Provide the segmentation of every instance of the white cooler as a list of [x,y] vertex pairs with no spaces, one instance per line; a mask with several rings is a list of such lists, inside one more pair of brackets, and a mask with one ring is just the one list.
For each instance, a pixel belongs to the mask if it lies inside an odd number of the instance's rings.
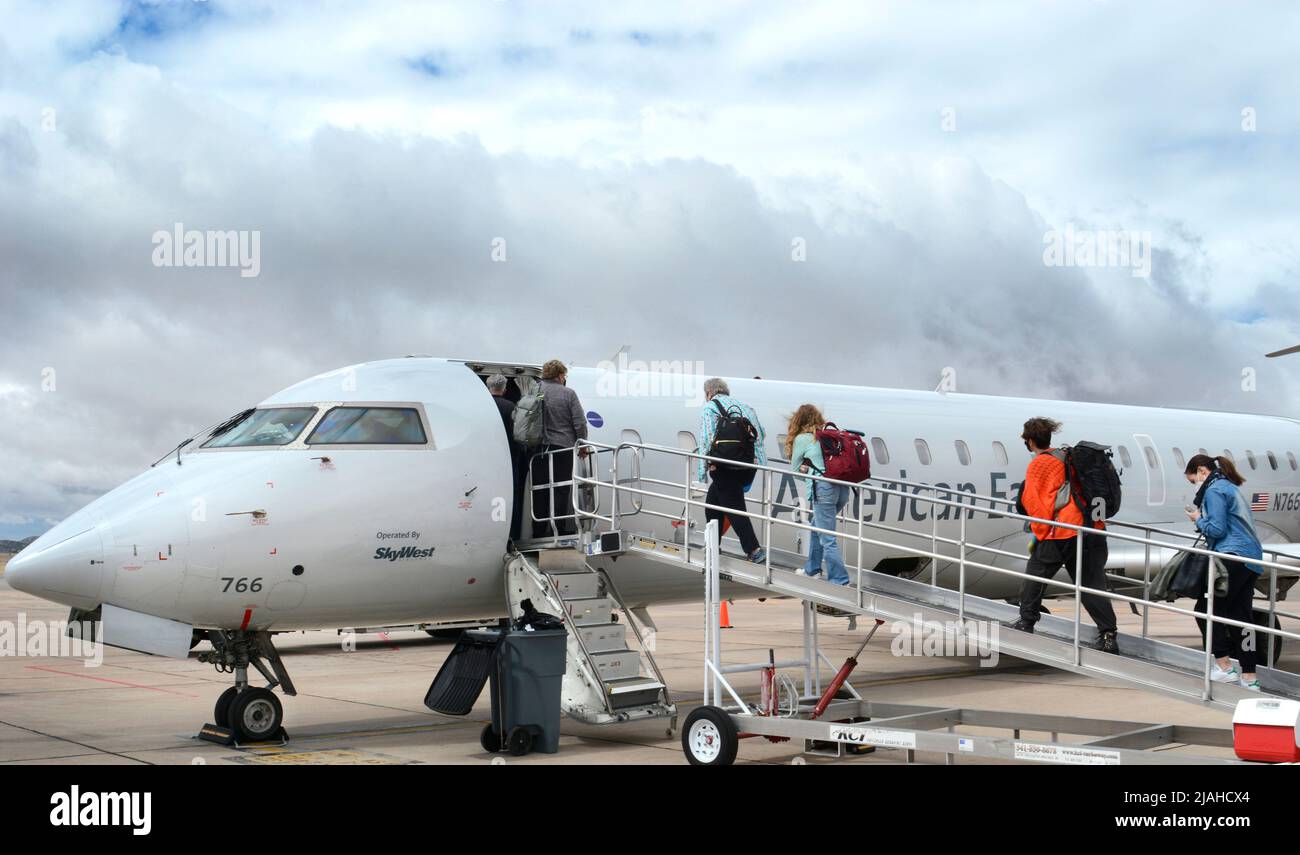
[[1268,762],[1300,762],[1300,701],[1275,698],[1256,698],[1239,701],[1233,716],[1234,747],[1237,757],[1246,760]]

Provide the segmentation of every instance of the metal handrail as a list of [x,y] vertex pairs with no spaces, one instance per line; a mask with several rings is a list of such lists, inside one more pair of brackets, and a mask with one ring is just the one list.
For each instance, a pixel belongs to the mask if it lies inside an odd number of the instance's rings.
[[[929,485],[918,485],[936,494],[932,498],[913,492],[860,483],[846,482],[820,475],[794,473],[769,465],[738,462],[677,448],[640,443],[624,443],[614,446],[584,440],[574,446],[617,451],[625,448],[638,449],[685,459],[687,480],[683,486],[667,482],[666,486],[685,487],[685,496],[677,496],[617,483],[607,484],[592,476],[575,476],[574,481],[595,487],[610,486],[616,491],[672,502],[683,501],[684,512],[680,517],[649,510],[640,512],[686,522],[691,508],[720,511],[762,521],[767,555],[765,578],[771,582],[771,533],[774,526],[847,538],[857,544],[860,564],[862,546],[868,545],[940,561],[957,562],[959,571],[958,603],[959,615],[965,615],[965,570],[972,568],[1032,581],[1047,586],[1072,590],[1076,596],[1074,627],[1074,659],[1078,663],[1081,631],[1080,594],[1092,594],[1111,600],[1158,609],[1206,620],[1205,697],[1209,697],[1210,647],[1213,625],[1232,626],[1299,641],[1300,634],[1214,615],[1214,574],[1209,574],[1206,612],[1184,609],[1170,604],[1082,586],[1082,537],[1076,541],[1076,572],[1073,584],[973,561],[965,554],[968,548],[987,549],[979,544],[968,544],[965,530],[968,513],[957,513],[961,531],[955,544],[959,553],[956,559],[951,556],[873,539],[860,534],[844,533],[790,520],[777,519],[772,516],[771,477],[789,475],[924,502],[931,507],[948,507],[963,511],[973,511],[969,502],[938,498],[940,492],[954,492]],[[760,504],[765,513],[759,514],[711,504],[692,497],[691,465],[700,460],[764,473]],[[1001,517],[1028,522],[1037,522],[1076,532],[1145,546],[1149,555],[1152,546],[1232,561],[1242,561],[1242,557],[1206,549],[1176,545],[1148,538],[1024,515],[1009,511],[997,513]],[[621,525],[616,502],[608,516],[577,510],[583,517],[604,522],[616,529]],[[1291,566],[1263,559],[1249,559],[1251,563],[1277,570],[1294,570]],[[690,540],[688,532],[680,554],[684,564],[690,561]],[[860,565],[856,588],[859,604],[864,599]],[[953,542],[933,532],[932,544]],[[863,524],[860,504],[858,523]],[[1139,524],[1127,524],[1131,527],[1142,528]]]

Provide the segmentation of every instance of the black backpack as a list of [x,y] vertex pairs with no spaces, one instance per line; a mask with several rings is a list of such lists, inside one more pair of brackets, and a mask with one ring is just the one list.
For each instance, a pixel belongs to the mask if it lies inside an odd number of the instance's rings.
[[711,456],[742,463],[754,463],[757,437],[757,430],[736,406],[726,410],[716,398],[712,403],[716,406],[719,416],[712,445],[707,453]]
[[1105,519],[1109,519],[1118,514],[1121,504],[1121,484],[1119,475],[1113,463],[1111,447],[1084,441],[1064,448],[1066,469],[1076,504],[1087,522],[1094,521],[1093,509],[1100,500]]

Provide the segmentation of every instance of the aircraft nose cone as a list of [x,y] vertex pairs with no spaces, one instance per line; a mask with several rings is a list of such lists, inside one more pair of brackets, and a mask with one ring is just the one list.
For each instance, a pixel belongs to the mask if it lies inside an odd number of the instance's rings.
[[4,579],[12,589],[79,608],[92,608],[100,602],[103,561],[103,550],[98,530],[93,526],[81,525],[62,531],[57,527],[19,553],[5,566]]
[[32,593],[33,579],[32,567],[33,561],[26,554],[30,551],[29,547],[9,560],[4,568],[3,578],[11,588],[26,593]]

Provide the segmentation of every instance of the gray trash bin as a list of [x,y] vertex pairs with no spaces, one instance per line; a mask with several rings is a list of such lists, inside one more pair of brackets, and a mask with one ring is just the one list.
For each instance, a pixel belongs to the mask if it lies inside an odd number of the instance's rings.
[[546,630],[472,630],[465,633],[466,639],[495,644],[496,664],[490,676],[491,710],[492,720],[482,734],[482,746],[489,751],[506,750],[517,756],[534,751],[556,753],[558,749],[562,683],[566,668],[567,631],[562,628]]

